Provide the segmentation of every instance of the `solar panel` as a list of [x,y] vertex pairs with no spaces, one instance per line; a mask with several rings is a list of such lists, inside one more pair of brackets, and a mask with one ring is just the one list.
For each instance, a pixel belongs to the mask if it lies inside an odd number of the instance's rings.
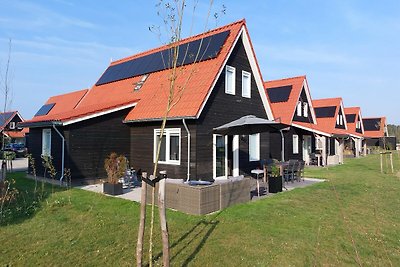
[[268,88],[267,91],[271,103],[284,102],[288,101],[292,88],[291,84],[290,86],[284,86],[280,87]]
[[46,104],[41,107],[37,112],[35,115],[35,117],[38,116],[42,116],[47,115],[50,111],[55,105],[55,103],[49,103],[51,104]]
[[370,119],[363,119],[364,131],[376,131],[380,130],[380,126],[381,120],[380,118],[374,118]]
[[10,118],[14,113],[15,112],[4,112],[6,113],[1,113],[0,116],[0,125],[3,126],[4,126],[4,125]]
[[354,123],[355,121],[356,114],[346,114],[346,121],[349,123]]
[[335,116],[336,106],[328,106],[326,107],[322,107],[314,108],[315,113],[317,118],[324,118],[333,117]]
[[[172,49],[164,49],[166,50],[156,52],[148,55],[110,66],[107,69],[95,85],[100,85],[137,76],[154,72],[170,68],[172,67]],[[181,66],[197,62],[199,62],[216,57],[230,32],[229,30],[187,43],[179,45],[179,53],[177,61],[177,66]]]

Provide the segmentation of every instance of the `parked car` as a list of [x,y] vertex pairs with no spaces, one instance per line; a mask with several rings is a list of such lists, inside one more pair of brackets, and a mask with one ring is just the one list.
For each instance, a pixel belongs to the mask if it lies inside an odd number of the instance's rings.
[[15,153],[16,155],[16,157],[26,157],[27,155],[27,149],[24,144],[12,143],[5,145],[4,151],[10,151]]

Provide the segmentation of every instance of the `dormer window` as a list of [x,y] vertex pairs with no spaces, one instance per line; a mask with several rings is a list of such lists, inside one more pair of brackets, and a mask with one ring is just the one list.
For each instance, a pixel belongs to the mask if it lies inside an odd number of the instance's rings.
[[251,74],[249,72],[243,71],[242,72],[242,97],[251,98]]
[[226,65],[225,72],[226,73],[225,78],[225,93],[228,94],[235,95],[235,68],[231,66]]
[[297,116],[300,117],[302,116],[302,105],[301,101],[298,101],[297,106]]
[[306,102],[304,102],[303,111],[303,115],[304,117],[308,117],[308,103]]

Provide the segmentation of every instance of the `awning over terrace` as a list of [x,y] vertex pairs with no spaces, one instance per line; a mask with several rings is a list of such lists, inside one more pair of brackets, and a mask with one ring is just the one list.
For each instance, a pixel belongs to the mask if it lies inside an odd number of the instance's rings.
[[213,129],[214,134],[229,135],[248,135],[263,132],[277,132],[285,128],[289,127],[289,125],[284,124],[277,122],[265,119],[259,118],[253,115],[248,115]]

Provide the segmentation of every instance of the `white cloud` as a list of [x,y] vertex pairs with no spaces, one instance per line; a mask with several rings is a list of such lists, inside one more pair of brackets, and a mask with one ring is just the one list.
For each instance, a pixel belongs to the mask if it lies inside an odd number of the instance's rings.
[[[70,16],[66,16],[57,12],[43,7],[37,4],[29,2],[19,1],[9,1],[7,5],[7,9],[3,9],[3,14],[1,16],[0,21],[4,24],[1,26],[5,28],[16,29],[34,29],[36,30],[44,28],[71,27],[89,28],[90,29],[96,28],[96,25],[90,22]],[[6,14],[4,12],[5,10],[9,10],[10,12]]]

